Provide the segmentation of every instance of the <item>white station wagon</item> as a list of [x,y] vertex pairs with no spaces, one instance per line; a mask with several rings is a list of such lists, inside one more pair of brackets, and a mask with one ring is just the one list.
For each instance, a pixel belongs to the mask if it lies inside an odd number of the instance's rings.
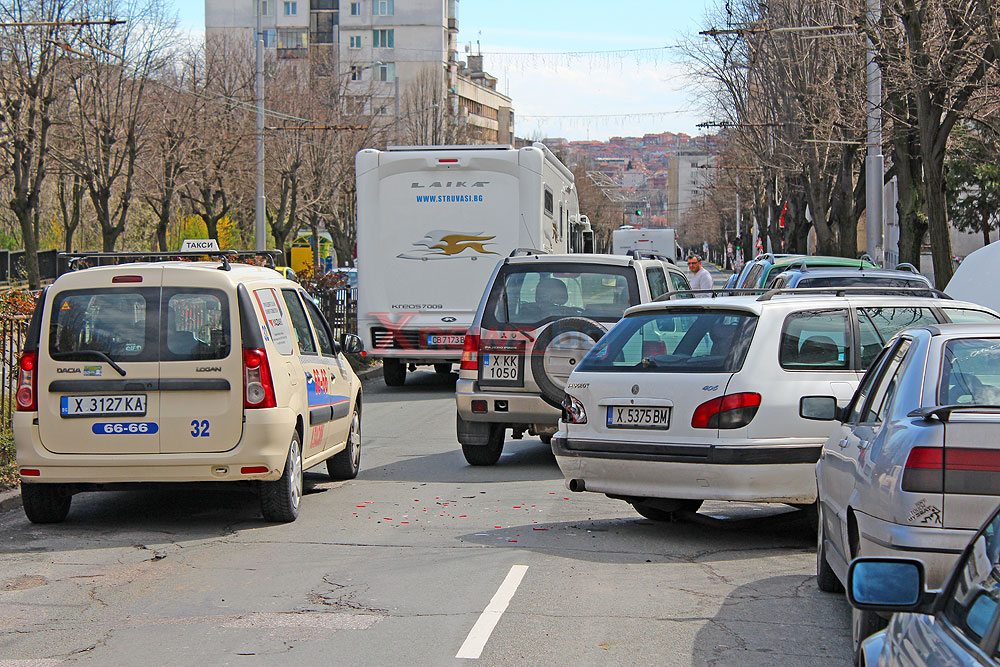
[[[40,297],[29,326],[20,366],[13,427],[24,511],[31,522],[58,522],[67,517],[73,493],[169,482],[240,482],[258,487],[264,519],[290,522],[297,517],[302,493],[302,471],[325,460],[331,477],[352,479],[359,471],[361,439],[361,385],[343,353],[360,351],[360,339],[353,335],[337,341],[322,314],[301,287],[270,268],[229,262],[230,252],[190,253],[193,259],[216,254],[218,261],[145,261],[82,269],[60,276]],[[127,253],[81,253],[76,260],[121,261]],[[146,253],[140,258],[168,260],[186,253]]]
[[551,445],[571,491],[595,491],[629,502],[642,516],[666,520],[674,510],[696,510],[705,499],[772,502],[811,506],[817,499],[814,465],[833,426],[799,416],[799,397],[818,394],[834,396],[843,404],[850,400],[861,376],[895,332],[914,324],[956,321],[996,321],[1000,316],[980,306],[944,298],[916,297],[903,293],[878,295],[865,288],[842,288],[811,293],[771,291],[760,296],[739,296],[650,303],[629,308],[621,321],[605,335],[573,371],[566,387],[563,418]]

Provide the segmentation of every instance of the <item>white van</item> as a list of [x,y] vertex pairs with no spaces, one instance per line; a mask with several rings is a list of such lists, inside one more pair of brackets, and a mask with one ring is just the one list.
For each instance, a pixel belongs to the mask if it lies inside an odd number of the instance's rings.
[[[326,320],[302,288],[270,268],[229,262],[230,252],[141,254],[141,259],[168,260],[187,254],[194,260],[217,255],[218,261],[145,261],[81,269],[62,275],[41,294],[30,323],[20,365],[13,429],[24,511],[31,522],[61,522],[68,514],[73,493],[165,482],[241,482],[258,487],[264,519],[291,522],[297,517],[302,493],[302,471],[326,460],[329,475],[342,480],[358,475],[361,440],[361,384],[343,353],[361,350],[359,337],[347,335],[337,342]],[[81,253],[69,257],[71,262],[136,259],[128,253]]]

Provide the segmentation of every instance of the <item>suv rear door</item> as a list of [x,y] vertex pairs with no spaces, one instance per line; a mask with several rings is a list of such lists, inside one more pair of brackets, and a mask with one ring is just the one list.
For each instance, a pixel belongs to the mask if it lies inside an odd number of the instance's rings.
[[117,273],[82,270],[57,290],[49,289],[50,304],[43,316],[39,355],[39,390],[38,413],[39,435],[42,445],[51,452],[69,454],[154,454],[159,452],[160,438],[159,368],[158,353],[160,334],[158,302],[163,268],[158,266],[130,266]]

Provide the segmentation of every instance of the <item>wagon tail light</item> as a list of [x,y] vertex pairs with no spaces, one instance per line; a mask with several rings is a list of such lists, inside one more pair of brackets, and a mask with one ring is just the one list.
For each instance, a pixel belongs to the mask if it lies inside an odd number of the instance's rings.
[[914,447],[910,452],[903,473],[901,487],[903,491],[918,493],[953,493],[977,495],[1000,495],[1000,451],[990,449]]
[[460,367],[461,370],[470,370],[474,371],[478,370],[478,359],[480,339],[480,331],[476,326],[469,329],[465,335]]
[[565,394],[562,403],[562,418],[564,422],[572,424],[587,424],[587,416],[585,408],[582,402],[578,399],[568,394]]
[[272,408],[276,406],[274,387],[265,349],[244,349],[244,408]]
[[20,357],[18,368],[18,387],[16,393],[16,410],[21,411],[37,411],[37,374],[38,352],[27,352]]
[[692,428],[727,429],[741,428],[749,424],[758,411],[761,401],[761,395],[757,393],[747,392],[722,396],[703,403],[695,409],[691,422]]

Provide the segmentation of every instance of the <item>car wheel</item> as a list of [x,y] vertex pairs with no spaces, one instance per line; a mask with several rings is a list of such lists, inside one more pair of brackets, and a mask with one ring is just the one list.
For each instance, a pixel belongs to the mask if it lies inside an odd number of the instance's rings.
[[539,437],[542,443],[546,445],[550,445],[552,441],[553,435],[551,434],[540,434]]
[[501,455],[504,443],[505,429],[501,424],[491,424],[488,441],[486,445],[470,445],[462,444],[462,451],[468,463],[474,466],[488,466],[496,464]]
[[361,427],[360,410],[356,407],[354,411],[345,449],[333,456],[327,459],[326,464],[329,477],[336,480],[356,479],[360,468],[361,448]]
[[260,492],[261,511],[265,520],[275,522],[290,522],[295,521],[299,513],[300,505],[303,492],[303,475],[299,434],[295,432],[291,440],[282,475],[278,480],[262,482]]
[[435,363],[434,368],[435,372],[442,375],[446,375],[451,374],[452,370],[452,363]]
[[676,512],[682,511],[695,512],[700,508],[704,501],[700,500],[678,499],[656,499],[655,505],[648,502],[638,501],[630,503],[637,513],[650,520],[661,522],[669,522],[674,520]]
[[844,592],[844,588],[836,575],[828,563],[825,553],[825,528],[822,508],[817,500],[817,585],[819,589],[824,592],[835,593],[840,593]]
[[398,360],[392,359],[383,359],[383,376],[386,385],[392,387],[398,387],[405,385],[406,369],[406,365]]
[[21,485],[21,496],[23,511],[30,522],[39,524],[50,523],[58,523],[64,521],[68,514],[72,500],[72,494],[69,488],[63,484],[47,484],[30,483]]
[[566,317],[551,323],[536,338],[530,356],[530,366],[533,378],[538,386],[545,401],[554,407],[560,408],[568,376],[593,346],[607,332],[600,324],[592,319],[581,317]]

